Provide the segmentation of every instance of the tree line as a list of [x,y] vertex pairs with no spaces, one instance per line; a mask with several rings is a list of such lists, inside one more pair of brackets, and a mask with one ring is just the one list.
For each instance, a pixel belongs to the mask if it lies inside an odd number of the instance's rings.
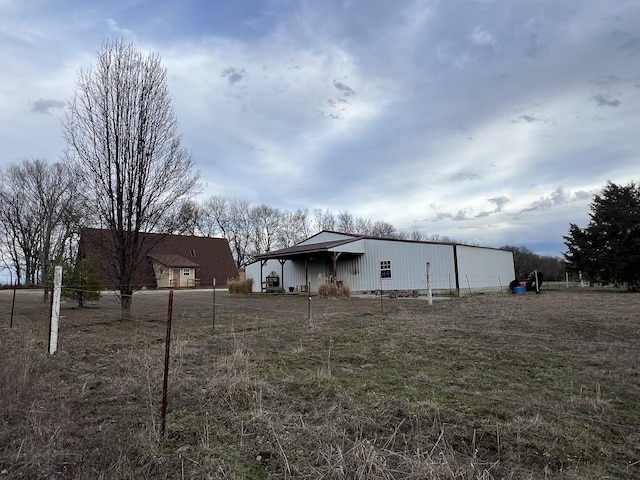
[[[15,283],[40,285],[46,283],[54,263],[69,265],[76,261],[79,236],[82,227],[101,227],[100,218],[91,199],[79,190],[80,176],[73,164],[59,162],[51,164],[41,159],[30,159],[9,166],[3,173],[0,182],[0,223],[3,227],[0,250],[4,266],[16,274]],[[155,231],[159,232],[224,238],[228,240],[237,267],[242,268],[253,261],[257,254],[290,247],[323,230],[403,240],[455,243],[454,239],[436,234],[428,234],[415,230],[408,232],[399,231],[392,223],[355,216],[346,210],[335,213],[326,209],[286,211],[264,204],[253,205],[245,199],[212,196],[201,202],[189,199],[175,203],[169,213],[159,219]],[[501,248],[513,251],[517,278],[524,278],[535,269],[543,271],[548,279],[563,279],[565,268],[558,258],[541,256],[522,246],[505,245]]]
[[[96,198],[88,196],[80,187],[85,186],[75,164],[59,162],[50,163],[42,159],[27,159],[3,169],[0,179],[0,250],[2,265],[15,274],[14,284],[39,285],[46,283],[54,263],[72,264],[76,261],[80,230],[85,227],[118,228],[118,225],[105,224],[96,208]],[[398,231],[392,224],[356,216],[346,210],[336,213],[320,209],[299,209],[293,212],[285,211],[265,204],[253,205],[248,200],[219,196],[213,196],[201,202],[189,199],[178,202],[145,231],[226,238],[229,242],[237,267],[241,268],[252,262],[257,254],[290,247],[323,230],[362,235],[411,240],[452,242],[448,237],[425,234],[416,230],[407,233]],[[98,209],[107,209],[108,201]]]

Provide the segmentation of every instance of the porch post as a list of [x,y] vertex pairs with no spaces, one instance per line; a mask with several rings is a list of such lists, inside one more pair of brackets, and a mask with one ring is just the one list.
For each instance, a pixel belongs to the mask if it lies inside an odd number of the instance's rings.
[[333,277],[335,282],[337,282],[337,261],[342,252],[333,252],[332,261],[333,259]]

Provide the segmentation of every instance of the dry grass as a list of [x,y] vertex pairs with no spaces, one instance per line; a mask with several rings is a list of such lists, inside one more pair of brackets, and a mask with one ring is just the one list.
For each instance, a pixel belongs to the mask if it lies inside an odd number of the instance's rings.
[[235,280],[231,280],[227,282],[227,287],[230,294],[252,294],[253,282],[255,281],[251,278],[245,278],[247,279]]
[[107,295],[86,310],[63,304],[59,354],[47,356],[47,309],[37,292],[19,292],[14,325],[10,330],[4,295],[0,302],[0,438],[0,478],[113,479],[200,478],[223,479],[262,478],[387,479],[583,479],[640,477],[640,331],[637,317],[640,295],[586,290],[556,291],[535,295],[492,295],[439,300],[432,307],[420,299],[313,298],[291,295],[217,296],[215,330],[211,328],[211,292],[175,291],[167,435],[161,437],[159,423],[167,292],[144,292],[134,296],[134,320],[120,321],[118,301]]
[[351,290],[349,286],[344,284],[337,284],[334,282],[320,282],[318,285],[318,295],[323,298],[334,297],[343,297],[347,298],[351,296]]

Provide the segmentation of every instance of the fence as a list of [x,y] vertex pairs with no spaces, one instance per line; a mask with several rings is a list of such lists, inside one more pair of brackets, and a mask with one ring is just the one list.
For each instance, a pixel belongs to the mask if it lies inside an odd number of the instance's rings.
[[[593,436],[598,429],[611,430],[630,441],[639,433],[638,414],[615,409],[605,382],[600,376],[586,377],[587,372],[598,373],[592,362],[607,360],[602,365],[618,365],[625,357],[632,360],[613,372],[614,379],[637,364],[640,346],[633,322],[639,301],[636,295],[613,296],[591,289],[568,289],[566,297],[559,286],[551,296],[484,295],[469,299],[450,298],[431,307],[422,299],[364,295],[349,299],[323,299],[306,295],[270,294],[234,297],[222,291],[176,290],[174,304],[176,357],[171,378],[185,388],[194,388],[178,378],[209,373],[210,378],[226,367],[210,358],[236,354],[271,362],[264,369],[280,364],[310,370],[314,381],[333,389],[338,385],[363,385],[374,381],[381,392],[392,390],[394,399],[410,398],[418,392],[431,392],[424,398],[452,398],[465,409],[480,402],[485,416],[492,419],[497,430],[509,428],[503,418],[491,418],[498,405],[531,419],[530,411],[567,430],[571,423],[586,424]],[[144,382],[135,372],[141,361],[166,330],[170,291],[141,291],[134,295],[133,316],[121,323],[118,296],[109,291],[89,309],[81,310],[68,303],[61,302],[60,349],[72,352],[70,336],[82,343],[82,349],[102,350],[90,335],[94,329],[108,342],[130,323],[140,335],[114,343],[112,349],[125,352],[133,367],[127,375]],[[481,345],[488,351],[503,351],[511,363],[520,357],[532,374],[531,383],[555,392],[548,402],[549,392],[538,393],[533,387],[508,384],[499,388],[466,375],[482,376],[472,362],[487,360],[473,352]],[[49,308],[41,303],[42,291],[0,291],[5,336],[10,305],[16,316],[10,330],[27,334],[32,326],[46,322]],[[260,383],[249,378],[252,408],[268,409],[280,404],[300,412],[316,410],[317,406],[310,398],[301,398],[286,390],[269,390],[269,406],[261,403]],[[304,442],[295,439],[287,444],[284,432],[272,424],[263,434],[281,441],[271,449],[292,461],[296,448],[310,455]],[[414,369],[415,360],[426,358],[414,339],[418,338],[434,350],[441,348],[440,361],[447,366],[448,375],[438,375],[434,363],[426,362]],[[378,435],[393,439],[401,425],[382,424],[374,411],[353,410],[351,415],[361,415],[363,424],[375,417]],[[585,359],[569,378],[571,385],[555,384],[554,373],[567,374],[563,361],[572,362],[579,357]],[[557,353],[559,367],[547,367],[540,357]],[[491,465],[469,455],[465,458],[490,471]],[[624,329],[621,303],[626,301],[628,329]],[[546,304],[559,299],[566,303],[560,311]],[[585,395],[577,384],[590,385],[594,390]],[[368,390],[348,386],[365,398]],[[496,370],[502,368],[499,355],[494,357]],[[593,291],[602,297],[592,300],[586,295]],[[629,460],[629,476],[638,470]],[[393,354],[400,356],[400,362],[390,364]],[[289,430],[294,427],[285,421],[286,414],[280,419]],[[207,365],[201,372],[193,365]],[[243,362],[235,366],[242,374]],[[447,356],[456,358],[461,363],[451,362]],[[400,351],[403,345],[414,353]],[[206,410],[196,412],[204,419]],[[602,310],[594,315],[594,305]],[[156,371],[159,380],[161,369],[159,364]],[[171,407],[169,403],[169,426],[171,422]],[[423,368],[426,375],[415,374]],[[190,408],[200,408],[195,401]]]

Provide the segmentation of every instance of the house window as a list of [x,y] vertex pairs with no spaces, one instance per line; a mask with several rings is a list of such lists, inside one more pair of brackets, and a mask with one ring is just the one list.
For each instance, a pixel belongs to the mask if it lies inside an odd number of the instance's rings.
[[190,249],[190,254],[193,258],[194,257],[196,256],[196,252],[195,249]]
[[390,259],[385,261],[381,261],[380,264],[380,278],[391,278],[391,263]]
[[183,271],[183,275],[185,276],[189,276],[190,274],[190,269],[188,268],[184,268]]

